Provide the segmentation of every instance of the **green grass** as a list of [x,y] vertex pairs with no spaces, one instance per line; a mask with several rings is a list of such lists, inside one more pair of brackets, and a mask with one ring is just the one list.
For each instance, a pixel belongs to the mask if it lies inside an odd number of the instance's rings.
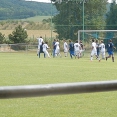
[[[0,53],[0,86],[5,86],[28,85],[34,85],[60,83],[80,82],[99,81],[116,80],[117,64],[117,54],[115,57],[115,62],[112,62],[110,58],[108,61],[103,60],[100,62],[94,59],[94,61],[90,63],[89,56],[90,55],[86,55],[82,58],[78,60],[79,59],[70,59],[70,57],[65,58],[65,57],[60,58],[56,58],[44,59],[42,53],[42,57],[39,59],[36,55],[35,53]],[[6,99],[0,100],[0,117],[117,117],[116,108],[117,110],[117,92],[112,92],[90,93],[83,94],[65,95],[56,96],[38,97],[28,98]]]

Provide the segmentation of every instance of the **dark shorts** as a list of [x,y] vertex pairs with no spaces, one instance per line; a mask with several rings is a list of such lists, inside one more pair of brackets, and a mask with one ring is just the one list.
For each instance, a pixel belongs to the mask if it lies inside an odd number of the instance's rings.
[[113,55],[113,51],[108,51],[109,56],[110,55]]
[[74,51],[70,51],[70,55],[74,55]]
[[97,51],[97,55],[99,56],[100,52],[101,51]]

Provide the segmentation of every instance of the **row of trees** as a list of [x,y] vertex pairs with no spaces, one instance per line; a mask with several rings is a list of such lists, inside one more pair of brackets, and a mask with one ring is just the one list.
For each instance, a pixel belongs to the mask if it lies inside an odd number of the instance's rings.
[[[91,30],[96,29],[94,30],[104,29],[105,21],[104,17],[106,13],[107,9],[106,10],[107,0],[68,0],[62,0],[62,2],[60,4],[56,2],[54,4],[59,12],[60,13],[53,17],[53,22],[55,25],[55,30],[59,35],[58,39],[59,38],[62,39],[64,38],[69,39],[67,38],[73,39],[77,39],[77,31],[83,29],[83,17],[84,19],[84,29]],[[56,1],[54,0],[53,0],[51,1]]]
[[[51,14],[51,4],[49,3],[43,3],[37,2],[18,0],[0,0],[0,20],[13,19],[23,19],[36,16],[38,15],[41,16],[50,16]],[[57,12],[56,8],[55,7],[55,6],[52,7],[53,11],[53,14],[56,14]]]

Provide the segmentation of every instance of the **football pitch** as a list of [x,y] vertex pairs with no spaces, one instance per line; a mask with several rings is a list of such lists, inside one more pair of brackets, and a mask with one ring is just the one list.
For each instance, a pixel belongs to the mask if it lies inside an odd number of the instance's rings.
[[[116,80],[117,78],[117,54],[115,54],[115,63],[114,61],[113,63],[111,59],[105,60],[101,60],[101,62],[99,62],[94,58],[93,62],[90,62],[90,56],[89,54],[85,54],[83,58],[78,59],[67,57],[62,56],[62,58],[59,57],[55,58],[43,58],[43,54],[42,53],[41,58],[38,58],[35,53],[0,53],[0,86],[8,86],[31,85],[54,84],[61,83],[84,82],[103,81]],[[21,98],[7,99],[1,99],[0,102],[0,117],[117,117],[117,111],[116,113],[117,107],[117,91],[112,91],[112,92],[90,93],[78,94],[66,95],[62,95],[42,97]]]

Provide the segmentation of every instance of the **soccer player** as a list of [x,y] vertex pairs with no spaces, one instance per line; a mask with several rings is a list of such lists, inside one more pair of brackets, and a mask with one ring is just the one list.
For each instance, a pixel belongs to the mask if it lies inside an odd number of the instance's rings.
[[45,57],[45,53],[43,51],[43,46],[44,42],[43,41],[41,46],[40,44],[40,49],[38,55],[40,59],[40,53],[44,53],[44,59]]
[[114,62],[114,54],[113,49],[117,49],[113,46],[115,45],[112,43],[112,39],[110,39],[108,44],[107,45],[107,51],[109,55],[106,57],[106,62],[107,60],[107,59],[111,57],[112,55],[112,62]]
[[38,46],[37,55],[37,57],[40,50],[40,46],[42,45],[43,39],[41,35],[38,39],[37,37],[38,42]]
[[43,47],[43,51],[46,56],[46,57],[50,58],[50,56],[47,50],[48,48],[49,50],[48,44],[47,46],[47,42],[45,42],[42,47]]
[[79,59],[81,52],[80,54],[81,47],[79,43],[78,42],[77,40],[74,45],[74,51],[75,57],[76,59],[76,55],[78,59]]
[[55,42],[56,44],[56,40],[55,38],[52,44],[53,48],[53,59],[55,57],[55,53],[56,47]]
[[90,59],[92,62],[93,58],[94,54],[99,60],[100,62],[100,60],[97,55],[97,53],[96,44],[94,39],[92,39],[91,51],[91,55]]
[[73,57],[71,56],[74,56],[74,44],[70,39],[69,41],[69,49],[71,60]]
[[99,47],[100,51],[101,56],[102,54],[102,59],[105,59],[105,43],[104,45],[103,40],[101,40],[100,43]]
[[64,41],[64,47],[63,45],[64,53],[65,57],[67,57],[68,49],[68,45],[65,39]]
[[60,47],[59,40],[57,40],[55,44],[56,48],[55,51],[55,55],[57,58],[58,54],[61,58],[60,50]]
[[[85,51],[84,46],[81,40],[80,43],[81,48],[80,52],[80,56],[83,56],[85,54],[83,52]],[[82,55],[82,53],[83,53],[83,54]]]
[[96,44],[97,54],[96,58],[97,56],[96,60],[99,56],[100,52],[99,46],[99,42],[100,41],[96,40]]

